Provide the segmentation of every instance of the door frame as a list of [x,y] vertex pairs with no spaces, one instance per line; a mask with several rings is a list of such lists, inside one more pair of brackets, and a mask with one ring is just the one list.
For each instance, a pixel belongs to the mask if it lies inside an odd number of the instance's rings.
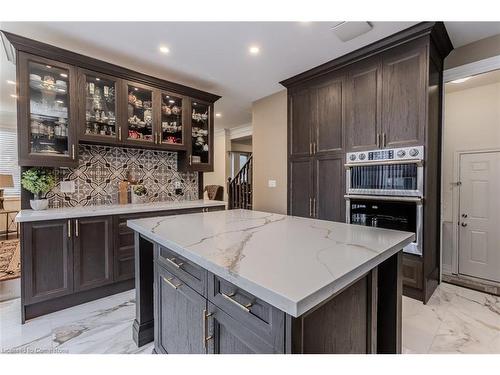
[[489,153],[500,153],[500,148],[485,148],[487,149],[464,150],[455,151],[454,155],[453,172],[453,179],[456,185],[452,192],[452,200],[453,206],[452,219],[453,229],[452,252],[452,262],[451,273],[455,275],[459,275],[459,238],[460,234],[459,229],[460,205],[460,185],[456,184],[460,179],[461,159],[462,155],[480,154]]

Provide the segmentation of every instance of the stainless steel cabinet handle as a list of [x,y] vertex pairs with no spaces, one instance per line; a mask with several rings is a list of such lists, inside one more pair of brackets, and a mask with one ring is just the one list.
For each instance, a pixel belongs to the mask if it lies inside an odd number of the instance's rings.
[[376,144],[377,148],[380,148],[380,133],[377,133],[376,140]]
[[180,269],[183,264],[182,262],[178,263],[175,262],[175,259],[177,258],[166,258],[166,262],[167,261],[171,264],[178,269]]
[[71,221],[70,218],[67,222],[68,230],[68,238],[72,237],[71,236]]
[[77,219],[75,219],[75,237],[78,237],[79,235],[79,220]]
[[189,155],[189,165],[192,165],[192,155]]
[[75,153],[75,146],[76,145],[72,144],[72,159],[74,160],[76,156]]
[[314,196],[313,201],[313,217],[316,217],[317,215],[316,203],[316,199]]
[[315,141],[313,144],[313,154],[315,155],[317,152],[317,144]]
[[310,196],[309,201],[309,214],[311,218],[312,216],[312,199]]
[[203,322],[203,335],[202,339],[204,348],[206,349],[207,347],[207,342],[213,338],[213,335],[207,336],[207,320],[211,315],[212,317],[213,313],[208,313],[206,309],[204,309],[203,312],[202,320]]
[[310,142],[309,147],[309,155],[312,155],[312,142]]
[[382,147],[386,147],[386,133],[384,133],[386,132],[382,133]]
[[172,283],[173,277],[168,278],[168,279],[164,277],[163,278],[163,279],[166,283],[172,287],[172,288],[177,289],[181,286],[182,286],[182,283],[180,283],[176,285]]
[[235,294],[236,293],[226,294],[221,292],[221,295],[227,300],[231,302],[240,308],[249,313],[250,313],[250,309],[249,308],[254,304],[250,303],[244,305],[238,302],[232,298]]
[[122,134],[120,126],[118,129],[118,137],[120,141],[122,138]]

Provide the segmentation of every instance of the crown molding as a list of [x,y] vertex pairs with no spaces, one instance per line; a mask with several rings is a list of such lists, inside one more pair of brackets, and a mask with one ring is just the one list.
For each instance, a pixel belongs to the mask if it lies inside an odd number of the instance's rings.
[[446,83],[455,80],[491,71],[500,69],[500,56],[494,56],[492,57],[448,69],[443,71],[443,82]]
[[248,124],[247,124],[235,127],[229,129],[229,135],[231,140],[246,137],[251,137],[253,133],[253,128],[251,123],[250,123]]

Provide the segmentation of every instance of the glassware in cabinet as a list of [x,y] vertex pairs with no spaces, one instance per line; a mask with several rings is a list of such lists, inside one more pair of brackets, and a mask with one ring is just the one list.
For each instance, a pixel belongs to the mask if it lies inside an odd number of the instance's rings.
[[161,118],[159,135],[161,144],[179,145],[183,144],[184,127],[183,126],[183,99],[180,97],[165,93],[161,93]]
[[193,99],[191,109],[191,146],[190,165],[194,166],[198,164],[205,164],[207,165],[211,163],[210,151],[211,147],[211,108],[209,104],[194,100]]
[[119,122],[117,118],[119,114],[118,109],[117,102],[119,84],[116,79],[95,72],[85,71],[80,71],[80,78],[82,81],[80,95],[84,102],[80,105],[84,113],[84,119],[82,119],[84,127],[81,138],[97,141],[101,141],[106,143],[115,141],[120,134]]
[[157,143],[156,137],[154,131],[153,100],[153,90],[144,87],[140,85],[132,84],[127,84],[128,101],[127,106],[127,140]]

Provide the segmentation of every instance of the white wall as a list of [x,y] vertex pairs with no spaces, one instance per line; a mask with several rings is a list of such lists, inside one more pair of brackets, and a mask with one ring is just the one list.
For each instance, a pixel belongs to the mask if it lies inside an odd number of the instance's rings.
[[[252,140],[254,165],[253,170],[253,205],[255,210],[286,214],[287,210],[287,93],[285,89],[277,93],[261,99],[252,104],[252,115],[253,135]],[[276,188],[268,188],[268,180],[276,180]]]
[[500,148],[500,83],[491,84],[445,94],[445,104],[443,138],[443,164],[442,168],[443,174],[442,199],[443,241],[443,271],[451,269],[453,226],[452,228],[453,214],[453,190],[458,188],[451,184],[457,179],[454,175],[455,158],[458,151],[489,149]]

